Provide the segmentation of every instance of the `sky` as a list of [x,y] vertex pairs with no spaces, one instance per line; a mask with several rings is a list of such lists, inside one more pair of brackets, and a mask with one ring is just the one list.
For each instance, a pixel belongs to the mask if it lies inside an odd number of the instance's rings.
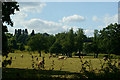
[[17,0],[15,1],[24,2],[119,2],[119,0]]
[[32,30],[35,30],[36,33],[44,33],[46,32],[50,34],[55,34],[63,32],[69,31],[72,27],[75,32],[78,28],[80,28],[84,29],[84,33],[88,36],[90,37],[93,36],[94,29],[102,30],[104,28],[108,25],[112,23],[114,23],[113,24],[118,22],[118,2],[19,2],[20,10],[15,12],[16,13],[15,15],[11,15],[12,19],[13,23],[14,21],[14,26],[12,27],[9,26],[8,29],[10,33],[14,33],[14,29],[28,29],[28,31],[30,34]]

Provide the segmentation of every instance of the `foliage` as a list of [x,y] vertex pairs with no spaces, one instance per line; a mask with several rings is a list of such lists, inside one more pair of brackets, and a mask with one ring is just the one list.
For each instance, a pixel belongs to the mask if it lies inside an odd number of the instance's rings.
[[3,2],[2,5],[2,52],[3,54],[2,55],[7,57],[9,52],[8,49],[9,51],[8,47],[8,43],[7,38],[5,32],[8,32],[6,24],[5,26],[4,23],[6,23],[8,25],[13,26],[13,23],[10,17],[10,15],[11,15],[15,14],[15,10],[18,11],[19,11],[19,6],[17,2],[10,2],[12,3],[8,2]]
[[[8,25],[13,26],[13,24],[12,20],[10,16],[11,15],[15,14],[15,10],[18,11],[19,11],[19,6],[17,2],[3,2],[2,5],[2,56],[4,56],[8,57],[9,50],[10,50],[8,46],[8,42],[7,37],[5,33],[8,32],[7,27],[4,23],[6,23]],[[3,68],[4,67],[6,67],[6,65],[4,65],[5,64],[10,61],[3,61],[2,65],[3,63]]]
[[4,60],[2,63],[2,67],[6,67],[9,63],[10,66],[12,62],[11,60]]
[[73,28],[71,28],[68,33],[67,39],[68,43],[68,49],[69,57],[72,57],[72,53],[74,50],[74,35]]
[[76,34],[77,35],[75,39],[76,41],[75,40],[76,44],[76,46],[75,44],[77,51],[79,51],[79,56],[80,58],[80,54],[83,49],[83,44],[86,37],[84,34],[83,29],[81,29],[79,28]]
[[32,51],[33,51],[37,50],[40,54],[40,58],[41,56],[41,51],[47,49],[48,45],[46,37],[45,37],[41,34],[37,34],[33,36],[32,36],[29,41],[28,44]]
[[60,41],[56,41],[50,48],[50,53],[56,53],[57,54],[62,52],[62,47],[60,43],[58,42]]
[[104,29],[100,31],[100,38],[98,39],[100,39],[99,43],[99,47],[101,48],[104,53],[108,53],[108,54],[112,53],[115,54],[119,54],[120,52],[120,48],[119,50],[120,44],[119,45],[120,35],[120,24],[115,23],[114,25],[112,24],[108,25],[106,28],[102,28]]
[[26,45],[27,44],[28,32],[26,28],[25,30],[17,29],[19,30],[15,29],[15,33],[14,38],[16,39],[17,43],[22,43]]
[[35,35],[35,33],[33,29],[31,35],[31,36]]
[[67,39],[67,37],[68,33],[66,32],[67,33],[64,32],[56,34],[55,38],[56,36],[56,42],[60,43],[58,44],[61,45],[62,49],[60,52],[63,54],[61,55],[65,55],[66,54],[67,56],[68,52],[68,44],[69,46]]
[[19,48],[20,52],[21,51],[25,50],[24,44],[22,43],[20,43]]

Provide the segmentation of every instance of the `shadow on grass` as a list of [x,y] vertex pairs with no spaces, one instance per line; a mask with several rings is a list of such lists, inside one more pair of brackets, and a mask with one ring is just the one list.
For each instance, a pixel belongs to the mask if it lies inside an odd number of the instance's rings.
[[[21,80],[24,79],[32,79],[36,80],[37,79],[52,80],[57,80],[61,79],[59,80],[63,79],[61,80],[67,79],[65,80],[69,79],[76,78],[73,76],[78,75],[80,75],[80,73],[75,73],[66,71],[62,71],[50,70],[39,70],[29,69],[25,69],[11,68],[3,68],[2,73],[2,80],[7,80],[12,78],[13,79]],[[72,75],[72,78],[71,77]]]
[[115,73],[101,73],[97,74],[93,72],[87,72],[80,74],[81,73],[76,73],[65,71],[49,70],[40,70],[26,69],[10,68],[3,68],[2,71],[2,80],[11,80],[9,79],[16,80],[24,80],[24,79],[28,80],[32,79],[33,80],[79,80],[77,79],[82,80],[91,79],[95,80],[100,79],[102,80],[110,78],[108,79],[112,80],[110,79],[115,80],[120,80],[120,73],[119,71]]

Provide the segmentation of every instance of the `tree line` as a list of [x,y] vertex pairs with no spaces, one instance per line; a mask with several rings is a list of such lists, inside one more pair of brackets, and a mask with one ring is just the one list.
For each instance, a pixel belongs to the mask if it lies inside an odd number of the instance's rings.
[[25,46],[30,46],[27,49],[27,51],[38,51],[41,57],[41,51],[44,51],[45,53],[56,54],[56,55],[60,54],[65,55],[71,57],[72,57],[73,52],[78,54],[79,58],[80,57],[82,52],[85,53],[94,53],[94,57],[96,57],[97,58],[99,53],[115,54],[119,55],[120,53],[120,46],[119,42],[120,38],[120,25],[116,23],[115,24],[111,24],[99,31],[98,30],[94,30],[94,36],[92,37],[87,37],[84,33],[83,29],[82,28],[78,28],[78,29],[75,33],[72,28],[67,32],[62,32],[54,35],[46,33],[36,33],[36,35],[33,29],[29,35],[27,29],[23,30],[19,29],[15,29],[15,32],[14,37],[12,34],[8,33],[6,34],[8,38],[10,50],[15,50],[17,49],[22,51],[25,50]]
[[34,31],[33,29],[30,35],[28,34],[28,30],[27,29],[23,30],[25,29],[21,30],[23,29],[15,29],[15,31],[14,35],[10,33],[6,33],[6,35],[8,39],[9,52],[14,52],[14,50],[21,50],[21,51],[25,50],[25,45],[27,45],[27,41],[31,38],[30,37],[34,35]]

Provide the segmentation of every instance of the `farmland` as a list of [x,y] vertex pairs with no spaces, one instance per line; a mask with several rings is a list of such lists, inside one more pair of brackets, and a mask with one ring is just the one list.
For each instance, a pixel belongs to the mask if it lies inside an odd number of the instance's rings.
[[[11,65],[7,65],[7,67],[6,72],[8,69],[9,76],[5,74],[2,75],[5,75],[7,77],[13,78],[12,73],[14,76],[17,72],[18,73],[22,72],[22,76],[23,78],[27,77],[27,79],[30,75],[32,79],[33,78],[38,78],[43,75],[45,76],[46,75],[52,75],[52,77],[59,77],[57,76],[61,75],[65,76],[67,72],[67,74],[72,74],[72,75],[66,76],[71,78],[73,74],[75,75],[76,74],[80,74],[81,66],[82,68],[81,64],[83,63],[81,63],[79,58],[77,57],[79,56],[74,56],[71,58],[67,58],[65,61],[64,59],[58,60],[58,58],[56,57],[51,57],[49,60],[49,54],[42,53],[42,56],[46,57],[45,58],[45,64],[44,66],[45,68],[41,70],[38,69],[36,65],[35,68],[35,69],[41,72],[35,72],[35,71],[32,67],[32,59],[30,54],[26,52],[18,52],[16,53],[11,53],[7,56],[10,56],[6,59],[10,59],[8,58],[12,57],[12,63]],[[85,56],[84,57],[83,59],[82,57],[83,62],[87,61],[90,62],[91,60],[91,68],[97,72],[101,67],[100,68],[101,64],[102,61],[102,63],[105,62],[102,57],[106,54],[99,54],[99,58],[93,58],[92,53],[91,55]],[[32,54],[34,58],[35,64],[38,64],[38,62],[39,61],[43,58],[38,56],[40,55],[37,53],[32,53]],[[117,62],[118,60],[117,58],[120,56],[117,56],[113,55],[113,63],[115,59]],[[38,61],[37,60],[36,62],[35,56],[39,57],[38,58]],[[21,55],[24,55],[23,59],[22,57],[21,59]],[[34,76],[31,76],[32,75],[30,74],[34,73]],[[13,58],[16,56],[16,59]],[[3,56],[3,60],[5,59]],[[53,66],[53,62],[54,60],[54,64]],[[54,68],[52,71],[52,67]],[[3,71],[4,73],[4,68]],[[116,66],[118,66],[117,64]],[[28,76],[25,76],[26,75]],[[14,77],[15,79],[15,76]]]

